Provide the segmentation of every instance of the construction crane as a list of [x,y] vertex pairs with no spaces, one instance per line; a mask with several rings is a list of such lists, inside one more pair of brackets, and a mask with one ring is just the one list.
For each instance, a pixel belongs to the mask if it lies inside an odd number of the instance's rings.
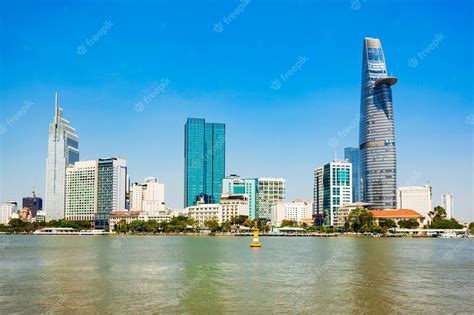
[[36,198],[36,188],[35,190],[38,181],[38,177],[37,175],[35,182],[33,186],[32,193],[33,198],[37,199]]

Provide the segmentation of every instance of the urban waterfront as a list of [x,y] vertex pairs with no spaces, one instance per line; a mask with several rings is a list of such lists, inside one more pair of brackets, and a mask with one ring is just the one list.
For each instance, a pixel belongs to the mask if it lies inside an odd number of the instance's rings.
[[323,238],[261,238],[263,248],[249,249],[250,238],[242,237],[138,236],[20,236],[0,235],[0,265],[2,277],[0,284],[0,313],[250,313],[364,313],[369,314],[392,313],[472,313],[474,309],[474,239],[451,239]]

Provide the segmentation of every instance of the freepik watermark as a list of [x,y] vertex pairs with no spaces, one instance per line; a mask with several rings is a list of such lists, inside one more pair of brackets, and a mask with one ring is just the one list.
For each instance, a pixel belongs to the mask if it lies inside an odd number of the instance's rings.
[[[362,5],[361,6],[361,1],[359,0],[353,0],[349,1],[351,2],[351,9],[355,11],[357,11],[361,9]],[[367,0],[363,0],[364,4],[366,1]]]
[[421,51],[418,51],[417,54],[408,60],[408,65],[413,68],[416,68],[420,62],[424,59],[436,49],[438,48],[438,47],[445,38],[445,35],[442,33],[437,33],[434,37],[432,41]]
[[109,31],[114,24],[109,20],[108,20],[103,23],[103,24],[101,28],[91,37],[86,39],[82,44],[78,46],[76,52],[80,55],[85,55],[88,51],[88,47],[90,48],[100,41],[100,39],[107,35]]
[[474,114],[469,114],[471,115],[467,115],[465,119],[466,123],[469,125],[474,126]]
[[404,186],[411,186],[415,185],[417,181],[418,181],[422,174],[423,173],[419,170],[414,170],[410,177],[405,183]]
[[336,148],[343,139],[344,139],[357,128],[358,128],[360,120],[360,113],[358,113],[354,118],[344,129],[340,130],[337,132],[337,136],[330,138],[328,142],[331,147]]
[[8,129],[18,122],[20,119],[26,115],[34,103],[29,100],[25,101],[24,101],[23,105],[16,113],[9,117],[5,120],[5,123],[0,124],[0,135],[3,135],[7,133]]
[[271,82],[271,88],[274,90],[279,90],[284,82],[286,82],[298,72],[300,71],[302,67],[308,60],[309,59],[305,56],[299,56],[297,59],[296,63],[292,66],[285,73],[281,73],[278,78],[277,78]]
[[219,33],[223,32],[225,27],[224,24],[229,25],[233,22],[244,12],[251,2],[253,0],[241,0],[239,5],[228,15],[224,17],[216,23],[215,22],[213,30],[218,33]]
[[144,96],[142,100],[134,105],[134,110],[138,112],[142,112],[144,109],[146,104],[148,104],[154,99],[163,93],[169,85],[171,81],[167,78],[162,78],[159,84],[158,84],[151,89],[151,92]]

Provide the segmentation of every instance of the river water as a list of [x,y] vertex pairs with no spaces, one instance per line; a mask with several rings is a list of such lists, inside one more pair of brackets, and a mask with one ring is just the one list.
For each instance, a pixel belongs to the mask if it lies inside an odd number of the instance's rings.
[[168,313],[211,314],[234,313],[244,314],[289,313],[361,313],[365,314],[424,313],[474,313],[474,239],[445,239],[331,238],[262,237],[262,249],[250,249],[249,244],[252,239],[244,237],[130,236],[0,236],[0,313],[82,313]]

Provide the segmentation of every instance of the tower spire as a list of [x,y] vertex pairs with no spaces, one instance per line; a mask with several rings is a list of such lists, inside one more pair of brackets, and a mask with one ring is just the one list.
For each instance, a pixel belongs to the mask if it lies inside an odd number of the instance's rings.
[[59,120],[59,111],[58,98],[58,94],[56,91],[55,96],[55,124],[58,124]]

